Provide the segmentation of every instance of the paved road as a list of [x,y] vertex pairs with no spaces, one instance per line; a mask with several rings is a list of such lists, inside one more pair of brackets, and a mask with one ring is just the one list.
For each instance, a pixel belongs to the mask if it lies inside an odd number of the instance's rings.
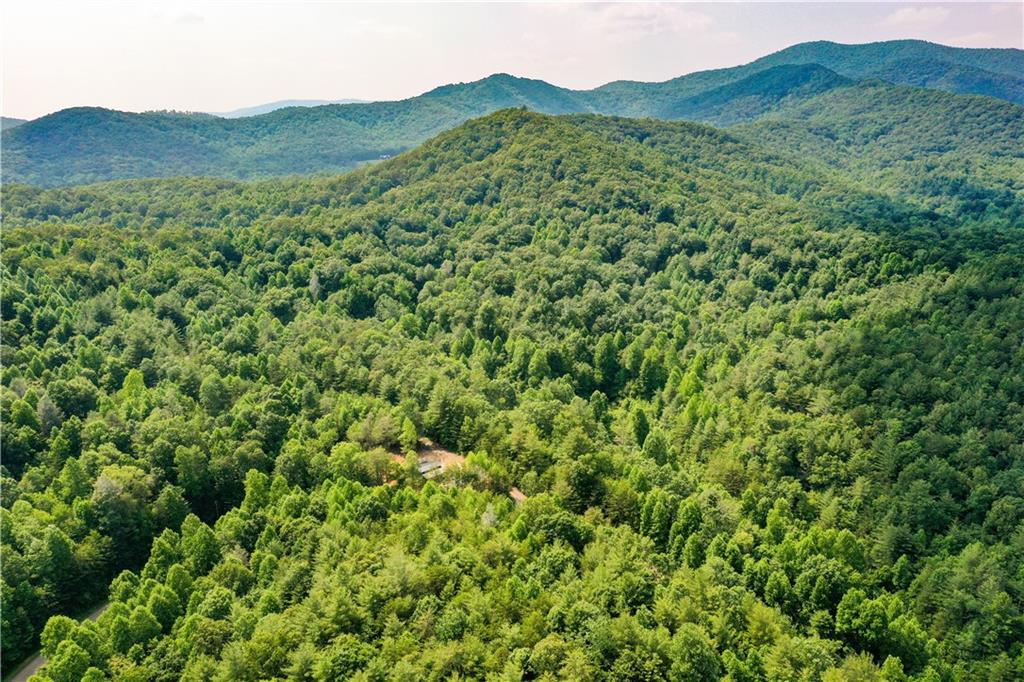
[[[21,665],[5,682],[26,682],[46,661],[39,651],[34,656]],[[96,620],[102,612],[106,610],[110,603],[104,603],[87,615],[85,619],[92,620]]]

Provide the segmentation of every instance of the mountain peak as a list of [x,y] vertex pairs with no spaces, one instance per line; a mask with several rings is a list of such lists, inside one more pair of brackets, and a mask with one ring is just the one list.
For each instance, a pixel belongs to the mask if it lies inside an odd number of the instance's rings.
[[266,116],[229,119],[205,114],[158,112],[135,114],[92,107],[71,108],[4,131],[3,180],[48,185],[78,183],[126,177],[200,174],[239,178],[347,170],[366,162],[391,157],[467,120],[502,109],[520,107],[551,114],[587,113],[692,120],[725,125],[755,120],[777,109],[847,85],[850,81],[876,78],[892,83],[990,96],[1024,105],[1024,50],[966,50],[914,40],[852,45],[821,41],[799,44],[739,67],[700,72],[659,83],[620,81],[590,90],[574,90],[501,71],[471,82],[445,85],[401,101],[284,108]]

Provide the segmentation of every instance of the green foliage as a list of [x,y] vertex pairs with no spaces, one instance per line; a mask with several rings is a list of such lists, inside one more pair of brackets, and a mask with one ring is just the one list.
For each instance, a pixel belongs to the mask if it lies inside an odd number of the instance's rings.
[[[1005,183],[1013,199],[977,211],[941,191],[936,205],[914,187],[870,186],[878,159],[844,165],[798,159],[701,125],[505,111],[467,124],[400,158],[341,177],[244,184],[195,179],[122,183],[67,190],[4,189],[2,441],[3,660],[17,661],[41,635],[50,679],[671,679],[791,680],[1013,678],[1021,657],[1022,560],[1024,252],[1017,194],[1002,158],[976,167]],[[923,183],[965,152],[947,128],[948,152],[913,167]],[[112,603],[94,625],[65,619],[105,597]],[[976,147],[1021,155],[1020,139],[1008,134]],[[850,136],[871,117],[848,115]]]

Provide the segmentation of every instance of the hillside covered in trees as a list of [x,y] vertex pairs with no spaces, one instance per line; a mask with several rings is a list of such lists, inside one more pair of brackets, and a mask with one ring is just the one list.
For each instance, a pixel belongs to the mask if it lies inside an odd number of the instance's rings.
[[[698,124],[505,110],[467,123],[404,155],[341,176],[244,183],[210,179],[142,180],[60,189],[4,186],[2,439],[3,644],[5,667],[40,644],[48,659],[39,680],[718,680],[1013,680],[1024,676],[1024,260],[1021,107],[988,99],[861,82],[871,98],[830,89],[818,107],[787,101],[777,114],[726,132]],[[416,463],[422,437],[466,457],[426,481]],[[111,605],[94,623],[47,615],[77,613],[109,597]]]
[[694,120],[720,125],[748,122],[800,103],[817,106],[817,96],[834,91],[863,95],[853,81],[871,85],[878,81],[986,96],[1024,105],[1024,50],[953,48],[920,41],[892,41],[857,45],[816,42],[797,45],[742,66],[695,73],[659,83],[618,81],[587,91],[568,90],[542,81],[497,74],[479,81],[442,86],[424,94],[401,101],[284,108],[258,116],[223,118],[206,114],[165,112],[127,113],[92,107],[65,109],[3,132],[3,181],[48,186],[70,185],[124,178],[206,175],[229,178],[251,178],[341,171],[398,154],[469,119],[513,106],[550,114],[581,113]]

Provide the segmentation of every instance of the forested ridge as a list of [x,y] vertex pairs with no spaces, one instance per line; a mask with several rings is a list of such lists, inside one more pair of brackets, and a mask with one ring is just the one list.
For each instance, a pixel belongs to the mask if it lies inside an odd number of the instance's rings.
[[[40,644],[49,661],[39,680],[483,679],[666,680],[1012,680],[1024,675],[1024,468],[1024,245],[1020,222],[1020,108],[939,93],[927,106],[954,120],[937,128],[927,111],[880,96],[908,89],[876,87],[877,109],[838,96],[813,114],[723,131],[697,124],[503,111],[471,121],[397,158],[341,176],[246,183],[200,178],[130,181],[61,189],[4,186],[3,298],[3,644],[5,668]],[[415,455],[424,437],[467,458],[425,481]],[[75,612],[109,596],[111,605],[94,624],[48,614]]]
[[346,170],[398,154],[472,118],[520,105],[547,114],[583,113],[694,120],[720,125],[748,122],[804,101],[814,107],[818,96],[839,89],[860,96],[870,93],[850,89],[856,83],[878,81],[990,97],[1024,105],[1024,50],[955,48],[919,41],[890,41],[860,45],[814,42],[795,45],[745,65],[690,74],[659,83],[616,81],[591,90],[570,90],[539,80],[496,74],[475,82],[450,84],[401,101],[284,108],[257,116],[226,118],[205,114],[170,112],[129,113],[93,107],[64,109],[3,132],[3,181],[46,186],[74,185],[112,179],[198,175],[248,179]]

